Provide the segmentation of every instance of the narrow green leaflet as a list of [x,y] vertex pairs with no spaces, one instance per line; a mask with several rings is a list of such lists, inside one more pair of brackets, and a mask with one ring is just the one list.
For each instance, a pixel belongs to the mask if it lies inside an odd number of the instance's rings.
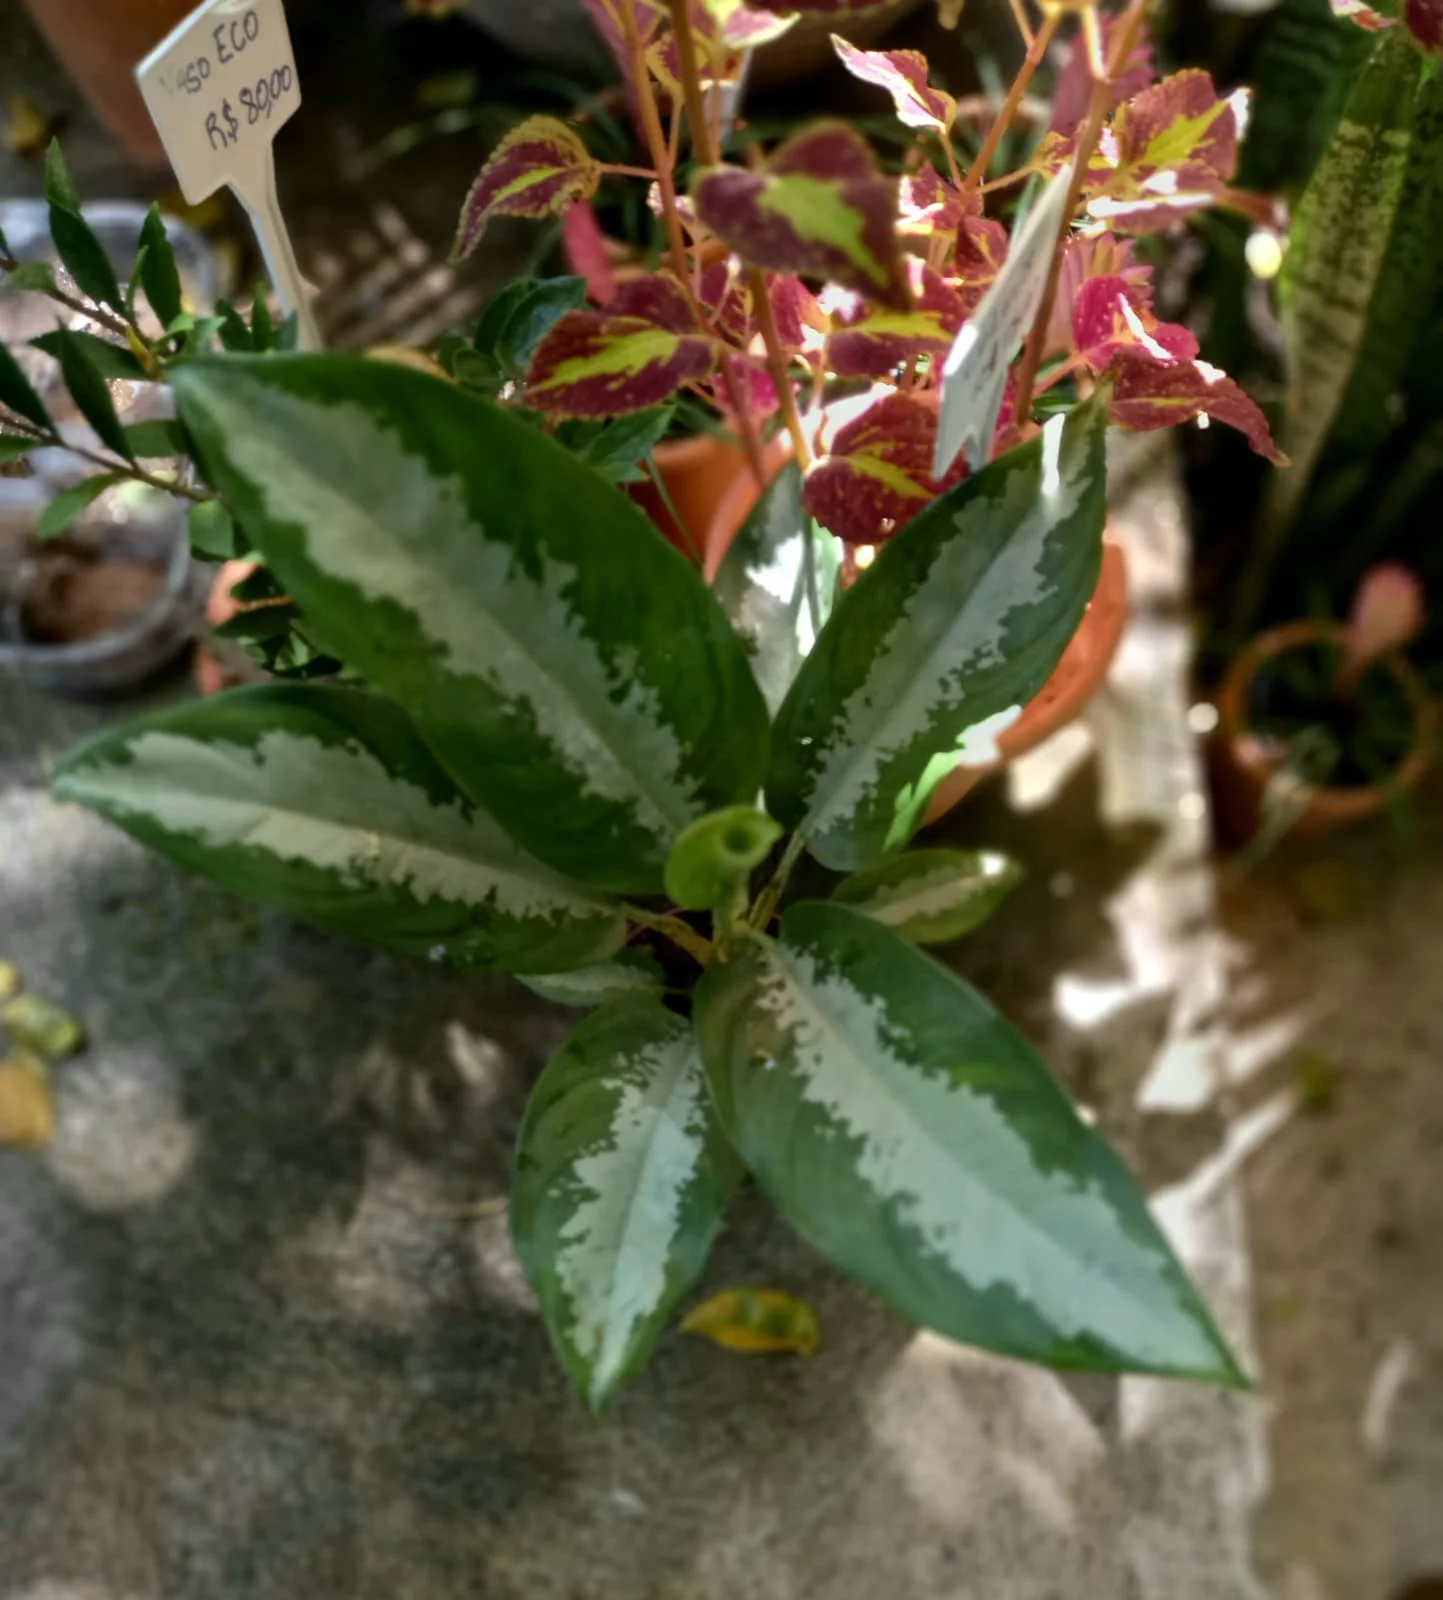
[[24,456],[37,447],[37,442],[31,439],[7,433],[0,432],[0,466]]
[[80,347],[102,378],[132,381],[144,381],[147,376],[139,361],[128,347],[84,331],[58,329],[32,340],[31,345],[54,358],[59,358],[62,333]]
[[7,407],[18,416],[48,431],[53,425],[43,402],[4,342],[0,340],[0,405]]
[[1386,33],[1356,81],[1341,120],[1312,177],[1295,218],[1283,283],[1283,314],[1291,367],[1284,445],[1293,461],[1292,470],[1275,478],[1269,521],[1285,525],[1296,512],[1355,365],[1408,167],[1410,132],[1421,63],[1399,28]]
[[112,263],[83,215],[79,197],[64,161],[59,142],[52,141],[47,156],[45,182],[51,237],[61,261],[83,293],[93,301],[109,306],[124,315],[125,303]]
[[599,1409],[642,1365],[674,1308],[699,1279],[740,1168],[710,1108],[695,1040],[687,1022],[651,997],[613,1001],[582,1023],[547,1065],[532,1095],[519,1140],[511,1210],[513,1241],[567,1372],[588,1405]]
[[76,334],[64,328],[55,331],[55,352],[66,387],[84,417],[102,443],[127,459],[133,459],[131,445],[119,420],[113,400],[105,379],[97,368],[87,347]]
[[847,878],[833,893],[833,901],[851,906],[913,943],[925,945],[948,942],[970,932],[986,920],[1019,883],[1024,873],[1018,863],[1000,852],[929,849],[892,856]]
[[751,806],[732,806],[696,821],[677,839],[666,864],[665,885],[667,895],[677,906],[694,911],[721,907],[745,887],[752,872],[764,861],[783,831],[773,819]]
[[1046,426],[1041,434],[940,496],[882,548],[875,564],[842,596],[778,713],[767,793],[769,813],[805,835],[813,855],[835,870],[855,870],[906,843],[919,824],[934,786],[960,761],[983,762],[993,756],[996,735],[1012,724],[1047,679],[1081,620],[1099,574],[1105,506],[1106,390]]
[[163,327],[167,328],[184,310],[182,288],[174,254],[159,206],[153,203],[148,213],[140,235],[140,247],[145,252],[140,267],[140,280],[149,304]]
[[205,560],[224,561],[235,559],[247,553],[249,546],[234,521],[219,501],[212,500],[195,505],[188,515],[188,536],[192,551]]
[[802,506],[802,472],[795,462],[788,462],[768,487],[732,543],[715,577],[713,589],[751,655],[753,672],[772,713],[778,710],[830,613],[840,564],[837,541],[811,523]]
[[371,945],[465,969],[549,972],[602,960],[621,945],[626,926],[617,906],[558,877],[513,845],[493,822],[467,802],[428,753],[402,711],[376,695],[349,689],[267,684],[179,706],[104,732],[64,759],[53,781],[58,797],[93,808],[150,847],[226,887]]
[[638,951],[623,950],[609,960],[564,973],[518,975],[518,980],[539,996],[554,1003],[578,1007],[592,1008],[620,998],[644,995],[661,996],[665,986],[664,972],[654,959]]
[[123,474],[105,473],[93,476],[61,492],[52,499],[36,520],[35,535],[42,540],[56,537],[68,531],[101,494],[123,480]]
[[1148,1212],[1144,1197],[1109,1147],[1087,1127],[1033,1050],[975,991],[889,930],[848,907],[803,902],[787,912],[778,941],[760,941],[756,955],[708,973],[697,992],[697,1029],[718,1114],[746,1164],[788,1221],[819,1251],[916,1323],[989,1350],[1062,1368],[1147,1372],[1237,1384],[1244,1378]]
[[690,821],[721,805],[756,797],[767,750],[766,709],[723,611],[685,558],[672,549],[625,496],[528,423],[449,383],[402,367],[337,356],[196,361],[174,372],[181,414],[231,512],[336,655],[411,711],[422,735],[459,784],[532,853],[573,878],[619,892],[656,892],[671,842]]

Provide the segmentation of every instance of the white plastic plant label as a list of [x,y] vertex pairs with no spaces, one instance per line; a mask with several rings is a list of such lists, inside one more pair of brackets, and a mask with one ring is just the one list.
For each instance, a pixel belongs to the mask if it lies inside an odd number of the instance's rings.
[[136,78],[188,203],[197,204],[225,185],[234,190],[249,212],[278,294],[286,308],[298,312],[303,343],[312,348],[317,342],[306,296],[276,196],[273,144],[277,132],[301,106],[301,94],[283,0],[209,0],[193,12],[136,69]]
[[955,340],[945,362],[933,471],[935,478],[943,478],[963,448],[972,471],[989,461],[1010,364],[1036,315],[1046,288],[1053,250],[1061,228],[1072,175],[1071,166],[1053,177],[1039,196],[1014,239],[1001,272]]

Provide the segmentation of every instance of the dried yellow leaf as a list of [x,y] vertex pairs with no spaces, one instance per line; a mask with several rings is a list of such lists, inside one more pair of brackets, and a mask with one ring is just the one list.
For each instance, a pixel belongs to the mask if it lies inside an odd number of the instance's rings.
[[15,1046],[50,1060],[57,1060],[76,1053],[84,1045],[84,1029],[79,1021],[56,1005],[36,995],[20,995],[6,1003],[0,1011],[0,1020]]
[[11,153],[21,157],[35,156],[45,150],[54,132],[58,118],[45,113],[24,93],[16,93],[10,99],[4,135],[5,148]]
[[7,1002],[20,993],[23,987],[23,978],[17,966],[5,961],[0,961],[0,1004]]
[[53,1135],[56,1118],[45,1064],[33,1057],[17,1057],[0,1063],[0,1148],[37,1149],[47,1144]]
[[784,1292],[770,1289],[736,1289],[722,1292],[692,1310],[681,1323],[681,1331],[707,1337],[724,1348],[742,1353],[765,1353],[786,1352],[811,1357],[821,1343],[821,1327],[814,1311],[803,1301]]

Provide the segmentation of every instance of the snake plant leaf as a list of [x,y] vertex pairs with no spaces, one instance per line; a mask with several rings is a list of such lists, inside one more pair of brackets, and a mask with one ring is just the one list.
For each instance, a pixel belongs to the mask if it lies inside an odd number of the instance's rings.
[[1377,50],[1358,75],[1338,126],[1313,175],[1295,217],[1282,282],[1283,318],[1291,369],[1283,442],[1294,463],[1293,471],[1273,481],[1269,523],[1285,526],[1295,515],[1356,363],[1405,181],[1420,62],[1400,29],[1381,35]]
[[55,794],[100,813],[148,846],[227,888],[368,944],[464,969],[549,972],[602,960],[620,946],[626,930],[619,906],[560,877],[521,851],[490,818],[468,803],[425,748],[405,713],[384,699],[357,689],[265,684],[169,709],[101,733],[65,758],[54,777]]
[[777,941],[759,939],[755,954],[708,973],[698,988],[696,1026],[717,1111],[740,1155],[781,1213],[819,1252],[921,1326],[998,1353],[1064,1368],[1146,1372],[1238,1384],[1244,1380],[1204,1307],[1151,1218],[1144,1197],[1106,1143],[1085,1124],[1036,1054],[976,991],[875,921],[846,906],[801,902],[785,915]]
[[812,853],[834,870],[856,871],[904,844],[917,829],[934,786],[962,760],[977,764],[992,757],[996,734],[1012,724],[1049,676],[1082,618],[1100,570],[1105,504],[1105,384],[1091,400],[1047,424],[1040,436],[1005,455],[938,498],[881,548],[875,564],[842,596],[778,714],[767,794],[769,814],[806,836]]
[[510,1214],[515,1248],[568,1374],[589,1407],[600,1408],[642,1365],[676,1305],[698,1281],[741,1168],[711,1110],[696,1044],[689,1024],[652,997],[616,999],[583,1022],[548,1063],[530,1099],[519,1140]]
[[783,831],[773,819],[751,806],[734,806],[717,811],[692,824],[677,840],[668,859],[665,875],[666,894],[676,905],[689,910],[709,910],[726,904],[747,882],[752,872],[764,861]]
[[554,1003],[577,1007],[593,1008],[619,998],[641,995],[661,995],[666,982],[662,969],[654,959],[639,951],[622,950],[608,960],[567,972],[543,974],[518,975],[518,980],[539,996]]
[[735,630],[751,654],[752,669],[770,710],[775,714],[831,612],[840,564],[837,541],[811,524],[802,505],[802,472],[795,462],[787,462],[764,492],[725,555],[712,586]]
[[755,799],[767,755],[766,711],[737,638],[698,574],[625,496],[532,425],[447,382],[400,366],[334,355],[191,361],[174,373],[181,414],[227,504],[276,576],[340,659],[412,712],[420,732],[458,784],[532,854],[572,878],[612,891],[659,892],[667,851],[685,825],[721,805]]
[[847,878],[833,891],[832,899],[872,918],[912,943],[924,945],[944,943],[960,937],[982,924],[1023,879],[1020,864],[998,851],[914,850],[887,858]]

